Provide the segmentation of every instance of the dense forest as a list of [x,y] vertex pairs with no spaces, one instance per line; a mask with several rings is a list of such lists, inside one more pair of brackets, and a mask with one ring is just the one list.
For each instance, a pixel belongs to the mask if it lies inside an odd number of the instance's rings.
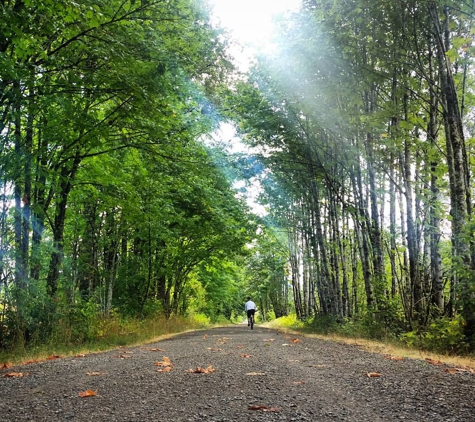
[[[292,314],[318,328],[324,324],[348,330],[360,325],[372,336],[390,335],[414,344],[452,351],[469,351],[475,349],[475,220],[473,214],[473,74],[475,1],[303,0],[299,12],[280,17],[274,50],[262,53],[245,75],[235,70],[228,52],[228,35],[210,21],[210,5],[199,0],[41,0],[6,0],[1,2],[0,75],[0,350],[53,338],[58,330],[69,332],[68,342],[77,343],[93,339],[92,320],[202,314],[213,321],[241,316],[245,295],[252,294],[264,319]],[[216,135],[218,127],[224,122],[234,125],[247,150],[234,154]],[[260,191],[259,200],[267,212],[256,216],[246,203],[246,188]]]

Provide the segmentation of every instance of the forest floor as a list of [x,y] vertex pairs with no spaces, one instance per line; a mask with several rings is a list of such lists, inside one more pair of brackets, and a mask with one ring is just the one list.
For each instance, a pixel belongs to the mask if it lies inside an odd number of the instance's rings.
[[155,343],[72,357],[57,358],[0,370],[0,421],[174,421],[240,421],[345,421],[352,422],[405,421],[424,422],[475,421],[475,375],[473,370],[446,365],[434,360],[410,359],[364,351],[359,344],[346,344],[299,336],[257,326],[252,330],[243,325],[184,333]]

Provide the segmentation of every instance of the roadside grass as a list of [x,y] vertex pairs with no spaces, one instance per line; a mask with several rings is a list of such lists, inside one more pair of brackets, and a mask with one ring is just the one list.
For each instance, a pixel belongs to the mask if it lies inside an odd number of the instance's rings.
[[372,353],[401,357],[411,359],[423,360],[430,359],[436,361],[440,361],[449,366],[475,369],[475,357],[469,355],[465,356],[449,354],[450,353],[443,354],[404,345],[397,341],[392,339],[388,339],[384,341],[378,341],[354,335],[343,335],[330,332],[326,334],[317,334],[311,330],[311,326],[307,325],[303,322],[297,320],[295,316],[288,316],[273,320],[261,325],[268,328],[276,329],[286,334],[296,335],[347,344],[355,346]]
[[37,341],[26,347],[23,342],[18,342],[10,350],[0,350],[0,370],[3,365],[14,366],[29,362],[37,362],[60,357],[74,356],[101,352],[118,348],[136,346],[159,341],[187,331],[193,331],[218,326],[223,324],[211,324],[209,320],[199,315],[195,315],[188,318],[173,316],[168,319],[162,316],[145,320],[132,319],[124,321],[114,317],[97,321],[98,326],[97,333],[92,339],[82,342],[71,342],[70,327],[57,327],[47,342],[41,343]]

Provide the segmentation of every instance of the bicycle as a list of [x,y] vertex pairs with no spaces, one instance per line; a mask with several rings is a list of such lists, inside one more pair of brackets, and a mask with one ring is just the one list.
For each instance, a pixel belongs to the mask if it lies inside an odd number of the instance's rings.
[[251,330],[253,329],[254,325],[254,316],[252,313],[248,318],[248,326],[250,326]]

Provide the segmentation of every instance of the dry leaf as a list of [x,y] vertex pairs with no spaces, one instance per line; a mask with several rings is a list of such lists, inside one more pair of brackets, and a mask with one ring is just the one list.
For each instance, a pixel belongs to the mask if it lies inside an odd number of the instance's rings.
[[219,352],[223,350],[219,348],[218,348],[209,348],[207,349],[213,352]]
[[247,376],[262,376],[267,374],[264,372],[249,372],[251,373],[246,373]]
[[295,385],[298,385],[305,384],[305,381],[293,381],[294,386]]
[[262,411],[267,412],[280,412],[281,410],[281,408],[275,407],[270,407],[262,405],[251,405],[247,408],[250,410]]
[[239,345],[235,347],[237,348],[235,349],[241,349],[245,346]]
[[150,348],[147,350],[151,351],[156,352],[154,351],[159,351],[161,352],[166,351],[160,348]]
[[59,359],[62,357],[58,355],[52,355],[47,358],[45,359],[48,360],[52,360]]
[[253,357],[251,356],[253,355],[243,353],[242,354],[241,352],[240,357],[247,358]]
[[295,343],[301,343],[301,340],[297,338],[294,338],[290,340],[292,341],[290,342]]
[[456,368],[458,372],[468,372],[472,374],[475,374],[475,370],[473,368],[467,367],[458,367]]
[[3,363],[5,364],[0,364],[0,370],[5,369],[9,369],[11,366],[11,364],[7,363]]
[[446,368],[444,371],[451,374],[454,374],[460,371],[457,370],[457,368]]
[[207,339],[208,335],[206,333],[203,337],[203,340]]
[[260,410],[267,409],[267,406],[259,405],[249,405],[248,409],[251,410]]
[[267,339],[263,341],[267,342],[272,342],[276,340],[274,339]]
[[10,372],[12,373],[8,373],[4,375],[4,377],[9,378],[19,377],[23,377],[24,375],[23,373],[19,372]]
[[86,372],[86,375],[91,376],[98,376],[105,375],[105,373],[103,372]]
[[384,357],[389,360],[397,361],[401,361],[405,359],[404,358],[399,356],[395,356],[387,355]]
[[366,376],[370,378],[373,377],[380,377],[381,375],[380,373],[374,372],[370,372],[365,375],[368,375]]
[[289,346],[289,344],[282,344],[282,346]]
[[185,372],[192,373],[201,373],[206,374],[215,372],[216,370],[211,364],[209,367],[205,368],[198,367],[195,369],[190,369]]
[[124,359],[132,358],[132,356],[127,355],[123,354],[121,355],[117,355],[113,357],[117,358]]
[[441,360],[436,360],[429,358],[424,359],[430,364],[435,365],[443,365],[443,362],[439,361]]
[[276,407],[268,407],[267,409],[263,409],[264,412],[279,412],[283,409]]
[[80,392],[78,395],[81,397],[86,397],[95,396],[97,395],[97,391],[87,390],[83,392]]
[[76,357],[84,357],[87,355],[85,354],[77,354]]
[[155,365],[158,366],[166,367],[173,366],[173,364],[171,362],[170,358],[169,358],[165,356],[163,357],[163,361],[159,361],[155,362]]
[[157,372],[170,372],[174,369],[173,368],[172,366],[166,366],[168,367],[164,367],[163,369],[158,369]]
[[319,368],[323,368],[327,366],[328,365],[320,364],[315,364],[310,367]]

